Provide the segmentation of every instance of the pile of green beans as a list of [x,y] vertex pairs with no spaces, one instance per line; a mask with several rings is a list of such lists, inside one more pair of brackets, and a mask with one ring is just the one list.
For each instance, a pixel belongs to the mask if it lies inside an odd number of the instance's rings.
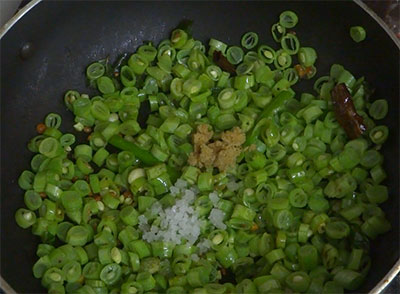
[[[342,293],[346,290],[356,290],[363,282],[370,268],[369,241],[390,230],[390,225],[379,205],[389,198],[382,155],[379,151],[388,136],[388,127],[378,123],[389,112],[386,99],[371,100],[364,78],[357,79],[341,65],[332,65],[329,75],[318,77],[314,85],[315,93],[296,93],[290,88],[300,80],[293,62],[313,69],[313,73],[304,78],[313,78],[317,53],[310,47],[303,47],[293,31],[298,21],[297,14],[286,10],[272,27],[272,35],[280,47],[263,44],[255,32],[244,33],[240,46],[229,46],[221,41],[211,38],[208,49],[185,30],[177,29],[156,47],[149,43],[141,46],[114,74],[103,60],[87,66],[86,77],[98,90],[98,95],[91,97],[73,90],[65,94],[64,101],[75,117],[74,129],[88,133],[88,143],[75,144],[75,135],[60,131],[61,117],[53,112],[44,119],[45,131],[29,141],[28,147],[34,154],[30,169],[21,173],[17,184],[25,191],[24,200],[26,208],[17,209],[15,218],[18,225],[42,239],[37,249],[38,260],[33,266],[33,274],[51,294],[76,293],[82,294],[189,293]],[[199,191],[194,208],[202,222],[201,237],[193,245],[182,239],[180,244],[162,241],[149,243],[142,239],[140,218],[143,214],[153,225],[161,220],[150,213],[154,203],[170,208],[180,196],[169,189],[180,178]],[[187,164],[187,158],[193,150],[191,136],[199,124],[209,124],[217,134],[238,125],[246,135],[245,152],[237,159],[237,165],[224,172],[213,168],[201,169]],[[349,141],[336,119],[331,100],[331,91],[337,83],[345,83],[351,93],[356,110],[363,118],[368,132],[356,139]],[[210,192],[218,194],[217,208],[224,213],[225,230],[217,229],[208,219],[213,205]],[[236,66],[236,76],[224,71],[211,60],[215,50],[224,54],[229,62]],[[145,128],[138,123],[139,107],[147,103],[150,111]],[[199,250],[199,241],[209,240],[210,248],[204,253]]]

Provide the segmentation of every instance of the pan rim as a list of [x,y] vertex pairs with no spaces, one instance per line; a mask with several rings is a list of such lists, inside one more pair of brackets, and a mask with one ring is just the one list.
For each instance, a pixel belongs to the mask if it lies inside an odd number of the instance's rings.
[[[0,28],[0,41],[10,29],[27,13],[39,3],[44,0],[32,0],[21,9],[8,21]],[[370,8],[361,0],[351,0],[359,6],[373,18],[385,31],[400,50],[400,40],[395,34],[381,18]]]
[[380,16],[379,16],[369,7],[361,0],[353,0],[353,2],[354,2],[358,5],[374,19],[385,31],[391,38],[398,48],[400,51],[400,40],[395,34],[388,26],[383,20]]
[[[9,30],[26,14],[33,8],[43,0],[32,0],[21,9],[7,22],[0,28],[0,41],[4,37]],[[395,33],[391,30],[381,17],[380,17],[370,8],[361,0],[353,0],[356,4],[371,16],[384,30],[389,36],[400,51],[400,39],[396,37]],[[380,293],[384,290],[397,275],[400,271],[400,257],[390,270],[377,284],[369,293],[371,294]],[[17,292],[8,284],[4,278],[0,274],[0,288],[4,290],[8,294],[16,294]]]
[[17,292],[4,280],[2,276],[0,276],[0,288],[7,294],[17,294]]
[[43,0],[32,0],[21,9],[8,21],[0,28],[0,41],[10,29],[27,13],[40,2]]

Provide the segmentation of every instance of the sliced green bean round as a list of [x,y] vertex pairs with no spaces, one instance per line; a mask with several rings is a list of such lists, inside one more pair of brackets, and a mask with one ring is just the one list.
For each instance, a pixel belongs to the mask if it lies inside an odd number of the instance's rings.
[[289,34],[291,33],[287,34],[281,39],[281,46],[284,51],[291,55],[298,53],[300,46],[300,44],[298,38],[293,34]]
[[221,71],[220,67],[213,65],[211,65],[207,67],[206,70],[207,75],[214,81],[218,81],[220,78],[222,74],[222,69]]
[[72,283],[78,281],[81,276],[82,270],[81,265],[76,261],[70,261],[63,266],[62,270],[64,274],[66,282]]
[[60,151],[60,144],[58,140],[54,138],[48,137],[41,141],[40,145],[39,146],[39,152],[44,155],[48,157],[52,158],[58,155]]
[[336,221],[332,222],[329,222],[326,227],[326,233],[330,238],[337,239],[341,239],[347,236],[350,232],[350,228],[345,222],[341,221]]
[[74,144],[76,139],[75,140],[75,136],[72,134],[67,133],[67,134],[62,135],[59,140],[62,147],[70,146]]
[[285,79],[292,85],[296,84],[299,78],[299,77],[296,70],[292,68],[287,68],[286,70],[285,68],[283,75],[284,79]]
[[229,47],[226,53],[226,56],[228,60],[230,63],[235,65],[240,63],[243,60],[244,54],[243,50],[240,47],[236,46],[231,46],[233,47]]
[[66,237],[66,242],[74,246],[84,246],[88,240],[89,234],[88,230],[84,227],[82,226],[74,226],[68,230]]
[[328,83],[326,82],[330,81],[330,77],[328,76],[323,76],[319,78],[315,81],[315,82],[313,87],[315,91],[319,94],[321,93],[321,89],[324,83]]
[[166,56],[169,57],[172,61],[175,60],[176,56],[176,52],[175,48],[171,47],[170,44],[166,44],[160,47],[159,47],[157,55],[157,56],[159,60],[162,56]]
[[289,198],[290,204],[294,207],[300,208],[306,206],[308,201],[308,195],[300,188],[294,188],[289,194]]
[[106,265],[101,271],[100,275],[100,279],[107,285],[112,285],[116,283],[121,278],[122,272],[121,268],[118,264],[114,263],[113,263]]
[[254,51],[248,51],[245,55],[243,61],[244,63],[251,64],[254,66],[255,63],[259,60],[258,55],[258,53]]
[[73,109],[73,105],[76,100],[80,98],[80,93],[74,90],[70,90],[66,92],[64,96],[64,102],[68,109],[71,110]]
[[372,142],[376,144],[382,144],[387,140],[389,132],[389,130],[387,126],[376,126],[369,132],[369,136]]
[[249,50],[257,46],[258,42],[258,35],[254,32],[247,32],[242,36],[241,43],[242,47]]
[[154,47],[150,45],[143,45],[139,47],[137,53],[145,58],[148,62],[152,62],[155,58],[157,55],[157,49]]
[[350,28],[350,35],[353,40],[353,41],[358,43],[364,40],[365,40],[366,36],[366,32],[364,28],[361,26],[354,26]]
[[292,59],[290,55],[285,51],[282,49],[281,49],[276,52],[276,57],[274,61],[274,64],[277,69],[284,69],[288,68],[291,64],[292,63]]
[[383,99],[377,99],[379,100],[375,100],[371,105],[369,109],[369,113],[371,117],[377,120],[383,119],[387,114],[388,112],[388,105],[387,100]]
[[317,55],[316,50],[310,47],[300,47],[298,51],[298,58],[301,65],[308,67],[313,66],[317,58]]
[[48,128],[52,128],[57,129],[60,127],[62,120],[60,115],[55,113],[49,113],[45,118],[45,124]]
[[289,10],[281,13],[279,18],[279,22],[283,27],[287,28],[291,28],[295,27],[298,22],[298,18],[296,14],[292,11],[290,11]]
[[251,72],[253,68],[254,65],[253,64],[245,63],[241,63],[236,69],[237,74],[240,76],[242,76],[247,74]]
[[25,229],[33,225],[36,221],[36,217],[35,213],[31,211],[26,209],[21,208],[17,210],[15,215],[15,219],[17,223],[20,227]]
[[115,92],[115,87],[113,82],[109,77],[103,76],[96,80],[98,89],[101,93],[106,94],[110,94]]
[[29,190],[25,192],[24,197],[24,202],[28,209],[33,210],[33,211],[39,209],[41,206],[43,201],[39,194],[39,193],[36,192],[32,190]]
[[281,40],[286,33],[286,28],[279,23],[275,23],[271,28],[271,32],[273,37],[276,42],[281,42]]
[[131,87],[135,86],[136,80],[135,71],[134,73],[133,69],[128,66],[124,66],[121,68],[120,75],[121,81],[124,86],[127,87]]
[[268,64],[269,64],[273,63],[276,57],[276,54],[275,50],[270,47],[266,45],[261,45],[258,49],[258,57],[263,61]]
[[95,80],[101,77],[105,74],[105,66],[102,64],[98,62],[94,62],[87,67],[86,71],[86,75],[89,80]]

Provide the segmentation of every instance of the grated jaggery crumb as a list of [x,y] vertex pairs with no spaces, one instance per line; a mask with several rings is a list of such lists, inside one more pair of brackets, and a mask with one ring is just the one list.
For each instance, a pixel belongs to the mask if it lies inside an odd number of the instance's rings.
[[209,147],[213,149],[214,153],[218,154],[216,153],[220,152],[225,146],[225,143],[219,140],[216,141],[212,143],[208,144]]
[[237,146],[231,146],[233,145],[221,150],[218,154],[217,158],[214,163],[215,167],[217,167],[220,171],[224,171],[233,166],[236,162],[236,158],[240,155],[241,151],[241,148]]
[[216,154],[214,150],[207,145],[205,144],[203,144],[200,148],[201,160],[202,164],[206,167],[212,167],[216,159]]
[[199,147],[202,145],[207,143],[212,138],[213,134],[212,127],[206,124],[202,124],[197,127],[197,131],[193,136],[193,144],[198,147]]
[[216,167],[221,171],[225,171],[236,164],[236,159],[242,151],[241,145],[245,142],[245,135],[239,127],[234,128],[221,134],[221,139],[210,142],[214,134],[210,125],[202,124],[197,127],[196,133],[193,136],[194,151],[189,155],[188,162],[191,166],[196,166],[200,168],[207,167]]
[[193,166],[197,166],[199,165],[198,162],[199,162],[197,153],[193,152],[189,154],[188,161],[189,165]]
[[240,146],[244,143],[246,139],[245,135],[242,130],[238,127],[234,127],[232,130],[222,133],[221,137],[222,141],[223,141],[227,144],[236,146]]

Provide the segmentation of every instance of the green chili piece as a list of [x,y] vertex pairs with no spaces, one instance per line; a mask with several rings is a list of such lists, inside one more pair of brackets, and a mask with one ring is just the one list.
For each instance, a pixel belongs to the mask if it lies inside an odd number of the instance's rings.
[[109,143],[119,149],[132,152],[133,154],[145,164],[148,165],[152,165],[159,162],[158,161],[152,154],[151,154],[147,151],[137,146],[136,144],[129,142],[118,136],[114,136],[110,138]]

